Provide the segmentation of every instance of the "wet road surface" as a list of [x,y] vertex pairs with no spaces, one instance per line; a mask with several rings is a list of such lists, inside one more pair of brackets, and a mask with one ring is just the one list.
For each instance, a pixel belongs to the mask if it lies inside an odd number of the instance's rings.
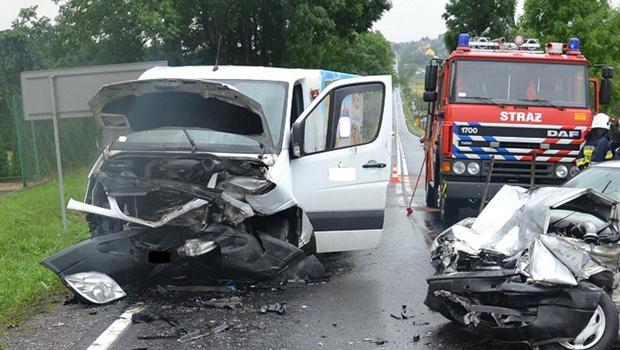
[[[389,184],[384,234],[381,246],[377,250],[321,255],[320,259],[332,275],[329,281],[285,289],[270,288],[228,293],[167,293],[155,290],[139,295],[133,295],[115,304],[96,308],[82,304],[64,305],[53,311],[40,314],[16,329],[11,330],[3,337],[9,349],[86,349],[115,320],[130,306],[142,303],[146,312],[159,320],[143,323],[131,324],[112,349],[195,349],[206,348],[297,349],[494,349],[523,349],[527,347],[495,344],[464,328],[450,324],[441,316],[428,310],[423,304],[426,291],[425,278],[432,273],[428,251],[432,240],[441,230],[435,213],[423,210],[424,200],[423,180],[419,184],[414,203],[415,213],[407,218],[406,209],[423,157],[422,148],[418,139],[406,130],[400,99],[396,96],[396,130],[402,147],[394,147],[394,162],[400,166],[401,182]],[[213,308],[206,305],[210,298],[241,297],[242,305],[234,310]],[[288,304],[286,314],[259,313],[261,306],[275,302]],[[407,319],[398,319],[405,304]],[[192,337],[199,337],[194,341],[179,342]],[[217,333],[212,330],[218,327],[225,330]],[[405,153],[399,160],[398,149]]]

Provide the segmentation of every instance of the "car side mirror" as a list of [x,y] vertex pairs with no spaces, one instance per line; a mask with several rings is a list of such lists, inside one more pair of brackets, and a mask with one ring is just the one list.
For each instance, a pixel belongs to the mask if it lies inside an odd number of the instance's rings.
[[426,137],[427,136],[423,135],[419,138],[419,142],[422,144],[425,144],[426,142]]
[[303,128],[301,123],[294,123],[292,127],[291,134],[291,150],[293,158],[298,158],[302,156],[303,134]]
[[340,116],[338,126],[339,138],[342,138],[347,139],[351,137],[351,118],[348,116]]
[[611,102],[612,92],[612,82],[610,78],[603,78],[600,83],[599,100],[600,104],[607,105]]

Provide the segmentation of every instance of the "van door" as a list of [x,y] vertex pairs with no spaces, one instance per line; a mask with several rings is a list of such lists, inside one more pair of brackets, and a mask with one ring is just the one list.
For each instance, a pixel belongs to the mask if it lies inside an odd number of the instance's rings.
[[293,155],[291,166],[294,194],[298,204],[307,214],[313,226],[318,252],[327,252],[357,250],[375,248],[379,245],[383,229],[387,187],[391,170],[392,96],[392,83],[389,75],[338,80],[327,87],[302,114],[293,125],[291,148]]

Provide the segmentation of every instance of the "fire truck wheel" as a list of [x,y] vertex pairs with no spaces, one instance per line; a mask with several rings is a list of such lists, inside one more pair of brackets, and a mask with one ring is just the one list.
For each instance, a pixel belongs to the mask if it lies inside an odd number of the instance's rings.
[[436,186],[431,186],[429,181],[426,184],[426,203],[427,207],[432,208],[437,208],[437,191]]
[[458,221],[460,209],[459,202],[453,199],[442,198],[440,204],[440,219],[442,223],[445,227],[451,226]]

